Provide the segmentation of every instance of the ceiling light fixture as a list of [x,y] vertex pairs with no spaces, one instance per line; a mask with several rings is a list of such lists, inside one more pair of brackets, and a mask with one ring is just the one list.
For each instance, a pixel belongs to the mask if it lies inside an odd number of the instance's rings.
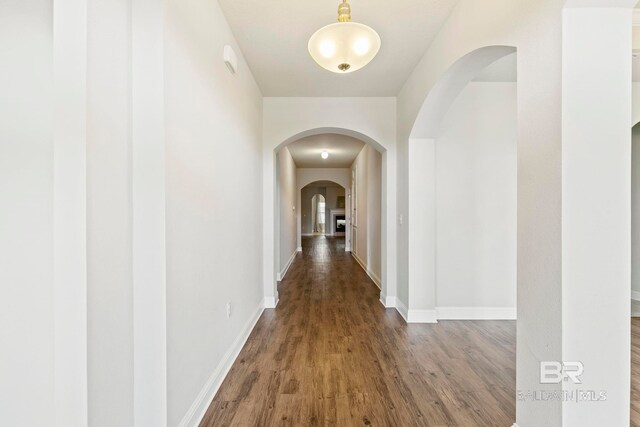
[[381,40],[378,34],[371,28],[363,24],[351,22],[351,9],[347,0],[343,0],[338,9],[338,22],[324,27],[315,32],[311,37],[308,44],[308,49],[311,56],[321,67],[336,73],[349,73],[360,69],[367,65],[377,54],[380,48]]
[[322,151],[321,156],[322,159],[327,159],[329,157],[329,153],[326,151]]

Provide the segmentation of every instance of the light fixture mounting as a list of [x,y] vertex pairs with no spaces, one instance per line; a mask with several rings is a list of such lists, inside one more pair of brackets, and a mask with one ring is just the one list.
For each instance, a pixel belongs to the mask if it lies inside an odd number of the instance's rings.
[[338,7],[338,22],[325,26],[314,33],[309,40],[308,47],[309,53],[316,63],[327,70],[337,73],[344,74],[359,70],[368,64],[377,54],[380,48],[381,42],[380,36],[371,28],[365,25],[351,21],[351,8],[347,0],[342,0]]

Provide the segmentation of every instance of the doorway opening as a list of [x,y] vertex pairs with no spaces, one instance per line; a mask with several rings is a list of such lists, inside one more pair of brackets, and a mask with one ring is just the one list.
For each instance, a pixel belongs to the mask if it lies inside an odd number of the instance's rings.
[[[431,90],[415,122],[408,146],[409,211],[408,234],[409,257],[408,303],[401,313],[409,323],[440,323],[443,334],[453,325],[477,326],[480,319],[500,331],[504,341],[503,353],[495,360],[500,372],[510,372],[501,385],[509,397],[507,406],[491,401],[491,409],[507,420],[515,420],[516,398],[515,366],[516,362],[517,246],[517,137],[518,133],[517,66],[517,49],[507,46],[490,46],[473,51],[452,64]],[[468,341],[469,348],[479,344]],[[449,321],[475,321],[462,323]]]
[[316,194],[312,197],[311,204],[310,214],[311,218],[311,227],[313,235],[325,235],[326,227],[326,206],[325,197],[321,194]]
[[[278,263],[278,280],[282,280],[295,257],[295,252],[304,252],[305,247],[317,246],[310,238],[321,237],[332,240],[332,250],[347,252],[362,266],[366,273],[381,290],[383,281],[383,247],[382,242],[383,228],[382,215],[383,197],[383,153],[365,141],[348,135],[327,133],[304,137],[293,141],[280,149],[277,154],[277,198],[280,202],[277,211],[279,230],[275,237],[280,256]],[[297,229],[294,242],[292,232],[294,225]],[[296,203],[290,208],[293,199]]]

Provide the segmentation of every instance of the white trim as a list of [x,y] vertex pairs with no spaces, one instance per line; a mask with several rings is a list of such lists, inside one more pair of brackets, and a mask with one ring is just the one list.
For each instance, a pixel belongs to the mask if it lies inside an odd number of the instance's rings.
[[633,291],[632,289],[631,294],[631,299],[636,301],[640,301],[640,291]]
[[396,302],[397,300],[395,296],[388,296],[384,295],[381,291],[379,302],[386,308],[395,308],[396,306]]
[[259,305],[247,322],[238,336],[224,356],[216,368],[179,424],[179,427],[197,427],[202,420],[214,397],[250,335],[265,309],[263,301],[260,301]]
[[366,273],[376,285],[378,288],[382,290],[381,281],[374,272],[369,269],[365,262],[361,259],[353,252],[351,252],[351,253],[354,258],[363,269]]
[[400,300],[396,298],[396,303],[395,307],[399,314],[402,316],[406,323],[437,323],[438,321],[436,310],[420,309],[408,309],[404,303]]
[[265,297],[264,300],[264,308],[269,309],[271,309],[276,308],[277,304],[278,304],[279,300],[277,296],[273,297]]
[[515,423],[511,426],[514,427],[520,427]]
[[407,323],[438,323],[438,318],[436,310],[428,309],[409,309],[408,314]]
[[640,10],[634,9],[633,12],[632,25],[635,26],[640,26]]
[[277,280],[280,281],[284,278],[289,268],[293,262],[298,252],[297,250],[293,252],[284,268],[283,268],[281,272],[278,273]]
[[517,311],[515,307],[436,307],[437,319],[444,320],[515,320],[517,316]]
[[397,299],[395,308],[407,323],[408,315],[408,310],[405,304],[399,299]]
[[302,248],[300,245],[297,249],[297,252],[302,252]]

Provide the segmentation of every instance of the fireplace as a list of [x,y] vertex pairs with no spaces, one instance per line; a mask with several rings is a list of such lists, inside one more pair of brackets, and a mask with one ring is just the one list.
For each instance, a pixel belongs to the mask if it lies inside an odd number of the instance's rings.
[[336,209],[331,209],[330,214],[330,223],[327,224],[329,235],[336,236],[345,236],[347,231],[346,214],[345,209],[341,208]]

